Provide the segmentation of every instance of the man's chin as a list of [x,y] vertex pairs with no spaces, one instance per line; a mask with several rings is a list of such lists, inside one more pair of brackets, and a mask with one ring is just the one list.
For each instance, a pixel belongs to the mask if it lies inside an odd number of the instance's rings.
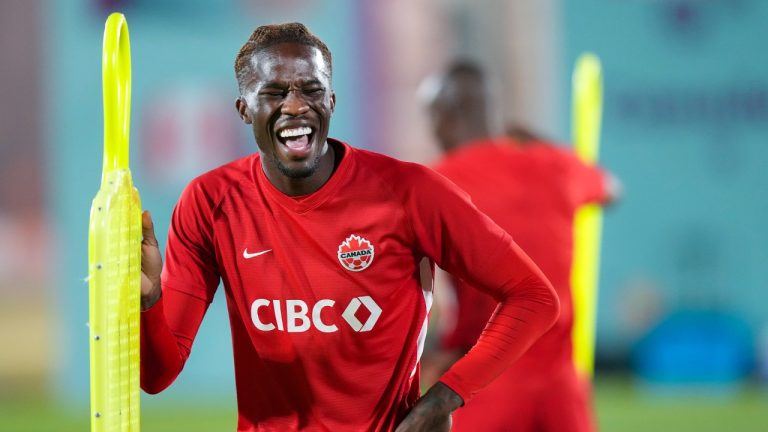
[[276,161],[278,170],[286,177],[294,179],[302,179],[310,177],[317,171],[319,164],[319,156],[313,160],[300,163],[293,162],[293,163],[286,164],[279,160]]

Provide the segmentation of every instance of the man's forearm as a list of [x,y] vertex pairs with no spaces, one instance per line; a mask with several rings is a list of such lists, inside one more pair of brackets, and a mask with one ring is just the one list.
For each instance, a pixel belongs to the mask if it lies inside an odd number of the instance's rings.
[[150,308],[141,313],[141,357],[141,368],[140,379],[142,389],[151,394],[156,394],[168,387],[175,379],[182,368],[184,362],[176,340],[165,321],[162,301],[159,301]]
[[463,358],[456,362],[440,380],[456,392],[466,401],[476,392],[488,384],[505,370],[512,362],[516,360],[544,333],[553,325],[559,314],[559,300],[549,282],[544,279],[532,276],[510,290],[510,294],[504,298],[494,313],[475,346]]

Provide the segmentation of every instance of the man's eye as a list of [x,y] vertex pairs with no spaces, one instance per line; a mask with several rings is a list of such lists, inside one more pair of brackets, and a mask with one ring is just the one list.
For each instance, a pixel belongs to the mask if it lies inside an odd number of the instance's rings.
[[305,89],[304,92],[306,94],[318,94],[323,92],[324,91],[323,88],[308,88],[310,89]]
[[285,92],[280,90],[266,90],[268,91],[264,91],[260,92],[260,95],[264,96],[273,97],[281,97],[285,95]]

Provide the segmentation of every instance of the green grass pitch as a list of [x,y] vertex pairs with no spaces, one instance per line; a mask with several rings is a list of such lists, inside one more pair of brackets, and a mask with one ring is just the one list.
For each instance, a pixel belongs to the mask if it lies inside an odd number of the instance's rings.
[[[648,394],[635,391],[627,377],[598,377],[596,384],[596,404],[601,432],[644,432],[648,431],[701,432],[763,432],[768,431],[768,388],[750,388],[737,394],[709,397],[691,392],[652,397]],[[181,431],[190,432],[235,431],[236,413],[234,404],[222,406],[220,402],[208,404],[193,402],[183,405],[153,402],[145,399],[142,405],[142,432],[166,432]],[[89,431],[88,407],[84,406],[81,412],[66,411],[43,402],[0,400],[0,431],[17,432]]]

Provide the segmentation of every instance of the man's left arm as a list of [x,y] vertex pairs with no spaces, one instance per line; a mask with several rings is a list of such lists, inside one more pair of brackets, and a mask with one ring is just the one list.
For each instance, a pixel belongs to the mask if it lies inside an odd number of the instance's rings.
[[[435,416],[446,415],[465,402],[499,375],[553,325],[559,313],[559,301],[552,286],[535,264],[516,244],[509,235],[473,205],[466,194],[451,182],[431,171],[424,169],[418,179],[418,187],[412,188],[406,200],[417,245],[441,267],[495,298],[499,304],[475,346],[446,372],[435,386],[427,392],[403,423],[404,426],[412,415],[425,416],[425,411],[434,412]],[[422,430],[417,428],[401,430]]]

